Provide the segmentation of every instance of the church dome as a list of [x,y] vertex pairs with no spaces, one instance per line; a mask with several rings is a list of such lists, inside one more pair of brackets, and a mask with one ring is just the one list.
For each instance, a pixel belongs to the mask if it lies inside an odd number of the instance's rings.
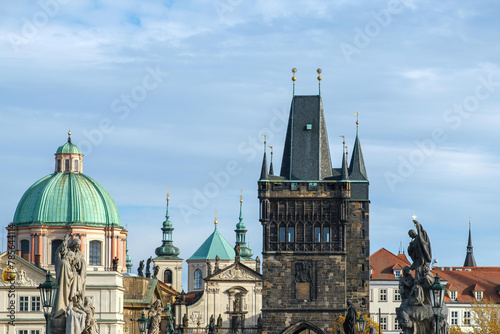
[[[46,176],[37,181],[25,192],[17,206],[13,221],[15,226],[23,226],[36,224],[51,225],[81,225],[105,227],[120,226],[120,218],[114,201],[110,195],[101,185],[81,172],[82,156],[80,149],[68,138],[68,142],[58,148],[56,155],[56,169],[54,173]],[[73,154],[80,154],[78,162],[73,158],[67,158],[69,168],[61,168],[60,160],[66,160],[66,157],[72,157]]]

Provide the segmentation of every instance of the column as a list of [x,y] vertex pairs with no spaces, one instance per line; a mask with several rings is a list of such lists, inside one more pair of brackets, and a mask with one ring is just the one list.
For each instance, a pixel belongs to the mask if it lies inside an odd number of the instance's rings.
[[35,263],[35,238],[36,234],[35,233],[31,233],[31,248],[29,260],[31,263]]

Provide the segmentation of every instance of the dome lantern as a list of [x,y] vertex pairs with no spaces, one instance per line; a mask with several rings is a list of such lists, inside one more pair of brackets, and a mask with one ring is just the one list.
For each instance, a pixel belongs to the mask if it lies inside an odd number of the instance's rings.
[[71,133],[69,130],[68,135],[68,141],[64,144],[60,146],[57,150],[55,154],[55,168],[54,173],[66,172],[81,173],[83,172],[83,155],[80,149],[75,145],[71,141]]

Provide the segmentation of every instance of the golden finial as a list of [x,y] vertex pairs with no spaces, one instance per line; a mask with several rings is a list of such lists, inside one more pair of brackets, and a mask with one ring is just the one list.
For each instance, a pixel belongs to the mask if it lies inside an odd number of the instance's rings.
[[359,125],[359,121],[358,114],[357,112],[353,113],[357,116],[356,119],[356,125]]
[[215,211],[214,225],[217,225],[218,224],[217,219],[217,210],[215,210]]
[[273,146],[268,146],[271,150],[271,156],[273,153]]
[[295,84],[296,79],[295,74],[297,71],[297,69],[295,68],[292,69],[293,77],[292,75],[292,80]]
[[243,202],[242,197],[242,189],[240,189],[240,203],[242,203]]
[[264,145],[266,145],[267,144],[266,139],[266,135],[264,135],[266,134],[262,135],[264,139]]
[[71,136],[71,132],[70,127],[69,125],[68,135]]
[[167,196],[166,199],[168,203],[169,200],[169,186],[167,186]]
[[320,85],[322,78],[320,74],[322,73],[322,72],[321,68],[318,68],[317,71],[318,75],[317,80],[318,80]]

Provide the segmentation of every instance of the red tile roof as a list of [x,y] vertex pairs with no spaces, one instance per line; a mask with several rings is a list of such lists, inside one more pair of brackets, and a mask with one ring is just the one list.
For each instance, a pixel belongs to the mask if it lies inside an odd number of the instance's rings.
[[381,248],[370,256],[370,267],[372,268],[371,279],[374,280],[384,280],[395,279],[394,274],[393,268],[396,269],[403,268],[406,266],[411,264],[403,253],[397,256],[392,253],[384,248]]

